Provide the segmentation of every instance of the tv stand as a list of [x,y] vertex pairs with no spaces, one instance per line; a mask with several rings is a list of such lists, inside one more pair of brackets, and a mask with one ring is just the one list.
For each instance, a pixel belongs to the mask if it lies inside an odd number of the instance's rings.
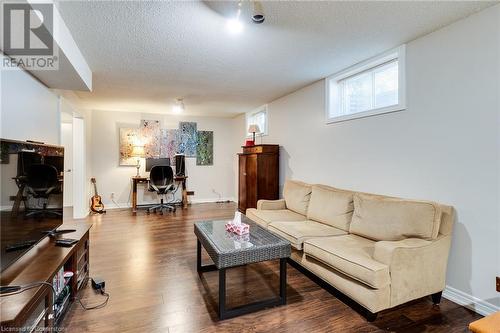
[[41,281],[50,283],[54,285],[54,279],[61,270],[73,272],[73,276],[60,281],[59,289],[62,290],[55,299],[51,288],[43,284],[36,288],[30,289],[15,295],[3,296],[0,300],[0,310],[1,316],[0,331],[4,332],[13,331],[44,331],[51,332],[56,327],[60,326],[66,312],[87,282],[89,275],[89,230],[92,225],[85,222],[80,222],[76,224],[71,223],[63,224],[64,229],[59,230],[54,234],[68,233],[71,238],[79,241],[71,247],[59,247],[55,245],[56,237],[46,237],[15,262],[3,271],[0,278],[0,285],[5,286],[17,286]]

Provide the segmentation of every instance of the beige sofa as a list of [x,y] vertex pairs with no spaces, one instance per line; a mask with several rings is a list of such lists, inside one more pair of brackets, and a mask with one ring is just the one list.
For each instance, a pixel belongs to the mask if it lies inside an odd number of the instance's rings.
[[451,207],[428,201],[410,200],[344,190],[322,185],[312,185],[296,181],[286,181],[283,192],[284,200],[260,200],[255,208],[247,209],[246,215],[260,225],[290,241],[292,245],[292,260],[368,310],[367,319],[374,320],[378,312],[424,296],[433,295],[434,303],[439,303],[441,292],[445,286],[446,270],[455,211]]

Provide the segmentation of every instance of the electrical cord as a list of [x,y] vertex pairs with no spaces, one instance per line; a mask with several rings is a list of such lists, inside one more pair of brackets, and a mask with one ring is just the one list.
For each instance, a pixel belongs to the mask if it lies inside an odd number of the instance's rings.
[[83,309],[87,310],[91,310],[98,309],[105,307],[109,301],[110,295],[103,290],[101,289],[100,291],[101,295],[105,296],[107,298],[102,303],[92,306],[86,306],[82,301],[80,298],[76,298],[76,299],[79,303]]
[[[38,287],[42,285],[46,285],[50,287],[55,295],[57,294],[55,289],[53,285],[50,283],[43,281],[37,281],[39,282],[34,282],[29,284],[16,286],[0,286],[0,289],[3,291],[0,293],[0,297],[10,296],[13,295],[18,294],[31,289]],[[8,290],[14,290],[10,292]]]
[[[101,303],[96,305],[90,306],[85,305],[79,297],[75,298],[84,310],[89,310],[100,309],[106,306],[109,300],[110,296],[109,294],[105,292],[105,288],[103,287],[99,288],[99,286],[96,290],[100,292],[100,294],[106,297],[106,299]],[[86,282],[92,278],[88,277],[86,278]]]
[[[4,297],[19,294],[26,291],[31,289],[36,288],[42,285],[46,285],[50,287],[55,295],[57,295],[56,291],[53,285],[50,283],[42,281],[37,281],[39,282],[35,282],[28,284],[24,285],[8,286],[0,286],[0,297]],[[106,306],[109,300],[110,296],[109,294],[105,292],[104,287],[99,287],[95,290],[101,292],[99,293],[107,298],[101,303],[96,305],[90,306],[85,305],[79,297],[75,298],[79,303],[83,309],[88,310],[98,309],[102,308]],[[92,278],[88,277],[87,276],[86,281]]]

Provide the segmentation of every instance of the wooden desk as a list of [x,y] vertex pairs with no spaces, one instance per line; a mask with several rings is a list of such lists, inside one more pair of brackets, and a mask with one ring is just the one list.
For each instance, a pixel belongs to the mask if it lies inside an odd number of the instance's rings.
[[[132,178],[132,209],[133,213],[137,213],[137,185],[143,183],[147,183],[149,182],[149,178],[140,176],[139,177],[135,176],[133,177]],[[187,196],[186,181],[188,177],[186,176],[174,176],[174,181],[181,182],[182,186],[182,206],[183,208],[187,208]]]

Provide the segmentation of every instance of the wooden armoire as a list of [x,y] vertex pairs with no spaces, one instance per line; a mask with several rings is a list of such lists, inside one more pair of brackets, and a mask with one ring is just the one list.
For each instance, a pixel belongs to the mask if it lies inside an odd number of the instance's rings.
[[279,145],[262,144],[248,147],[243,146],[243,152],[238,154],[239,160],[239,179],[238,210],[243,213],[249,208],[256,208],[257,200],[264,199],[275,200],[279,198]]

